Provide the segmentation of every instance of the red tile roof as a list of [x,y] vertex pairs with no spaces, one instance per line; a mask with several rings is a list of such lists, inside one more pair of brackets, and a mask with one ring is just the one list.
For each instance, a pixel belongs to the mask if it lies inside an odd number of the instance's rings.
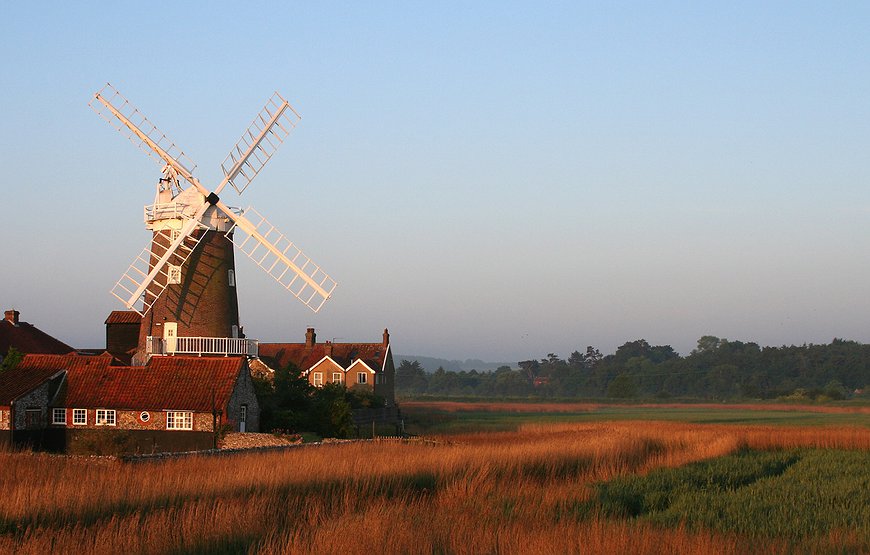
[[75,349],[26,322],[20,322],[16,325],[5,319],[0,321],[0,356],[5,356],[11,346],[20,352],[26,353],[63,354],[73,352]]
[[361,359],[375,371],[379,371],[383,368],[387,353],[387,347],[382,343],[319,343],[309,346],[304,343],[259,343],[259,356],[268,362],[282,368],[292,363],[302,371],[306,371],[328,354],[334,360],[345,368],[349,367],[356,359]]
[[67,386],[55,405],[76,408],[108,408],[136,410],[190,410],[198,412],[211,412],[214,407],[225,410],[240,372],[246,369],[246,360],[241,357],[153,357],[147,367],[113,367],[75,368],[70,370],[67,376]]
[[[7,386],[11,392],[33,383],[29,375],[40,376],[66,370],[66,383],[54,405],[75,408],[108,408],[138,410],[157,410],[172,409],[211,412],[213,406],[223,409],[228,403],[240,372],[247,367],[244,357],[153,357],[147,367],[111,366],[113,358],[109,353],[97,356],[61,355],[27,355],[15,369],[15,378],[11,381],[22,386]],[[6,397],[6,389],[0,386],[1,396]],[[3,373],[0,378],[6,379],[7,373]],[[29,388],[36,387],[39,382]]]
[[5,406],[9,406],[19,397],[33,390],[55,375],[60,374],[62,370],[50,367],[36,369],[24,368],[20,365],[0,373],[0,405]]
[[135,311],[111,311],[104,324],[141,324],[141,315]]

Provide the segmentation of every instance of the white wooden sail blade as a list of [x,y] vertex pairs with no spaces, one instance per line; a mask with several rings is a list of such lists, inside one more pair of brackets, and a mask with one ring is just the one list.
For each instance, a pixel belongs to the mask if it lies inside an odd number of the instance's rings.
[[[173,267],[183,268],[188,258],[205,235],[203,232],[197,239],[192,231],[201,226],[196,225],[187,233],[182,232],[174,239],[169,231],[156,234],[150,244],[133,261],[111,290],[111,294],[117,298],[129,309],[134,310],[143,316],[148,312],[170,283],[170,273]],[[189,223],[197,224],[192,219]]]
[[276,91],[233,148],[221,165],[225,178],[217,190],[221,190],[225,184],[230,183],[240,195],[265,165],[280,145],[300,120],[301,116]]
[[186,154],[153,124],[134,106],[113,87],[107,83],[105,87],[95,94],[89,105],[93,110],[123,135],[152,158],[162,167],[167,164],[176,168],[182,176],[186,177],[192,173],[196,165]]
[[249,208],[235,218],[235,225],[227,233],[227,237],[262,269],[313,311],[316,313],[330,297],[337,286],[336,282],[317,265],[294,244],[257,212],[253,208]]

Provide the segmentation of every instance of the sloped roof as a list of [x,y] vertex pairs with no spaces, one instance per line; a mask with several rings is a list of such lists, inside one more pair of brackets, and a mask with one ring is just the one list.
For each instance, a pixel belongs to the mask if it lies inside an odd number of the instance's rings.
[[374,370],[379,371],[383,368],[387,353],[389,347],[381,343],[316,343],[310,346],[303,343],[259,343],[259,357],[277,366],[272,368],[282,368],[292,363],[302,371],[308,370],[327,355],[344,368],[348,368],[356,359],[361,359]]
[[25,353],[60,354],[70,353],[76,349],[51,336],[29,323],[19,321],[17,325],[5,319],[0,321],[0,356],[5,356],[11,346],[20,352]]
[[60,371],[67,370],[66,381],[54,405],[76,408],[108,408],[138,410],[158,410],[171,409],[211,412],[213,406],[224,409],[228,403],[238,377],[246,363],[244,357],[153,357],[146,367],[112,366],[114,359],[108,352],[98,356],[64,355],[26,355],[17,367],[0,375],[0,397],[4,398],[19,390],[28,391],[42,383],[39,376],[51,376]]
[[35,369],[23,368],[19,365],[13,368],[0,373],[0,405],[5,406],[9,406],[19,397],[33,390],[51,378],[63,371],[52,367],[48,367]]
[[141,324],[142,317],[135,311],[123,311],[118,310],[114,311],[111,311],[104,324]]
[[72,369],[68,372],[66,387],[55,404],[75,408],[108,408],[138,410],[190,410],[198,412],[211,412],[214,407],[224,410],[229,401],[237,379],[245,364],[244,357],[153,357],[146,367],[112,366]]

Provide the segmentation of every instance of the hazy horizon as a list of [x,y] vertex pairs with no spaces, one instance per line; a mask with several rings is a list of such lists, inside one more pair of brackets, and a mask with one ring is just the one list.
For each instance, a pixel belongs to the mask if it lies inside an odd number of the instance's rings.
[[262,341],[301,341],[310,325],[325,339],[377,342],[389,327],[396,351],[450,359],[520,360],[596,347],[604,353],[640,337],[687,354],[704,334],[774,346],[847,339],[870,342],[870,216],[869,4],[814,5],[787,3],[610,4],[505,2],[501,3],[317,5],[158,4],[110,9],[105,6],[10,4],[1,43],[4,61],[0,159],[8,170],[2,186],[4,230],[0,304],[73,346],[100,347],[108,311],[124,308],[107,292],[148,240],[141,207],[152,202],[160,168],[86,107],[93,94],[109,81],[197,163],[196,175],[211,187],[220,178],[220,163],[273,91],[281,91],[303,120],[242,197],[226,189],[221,197],[231,206],[254,206],[338,281],[338,289],[320,313],[314,315],[240,254],[236,260],[241,316],[247,334]]

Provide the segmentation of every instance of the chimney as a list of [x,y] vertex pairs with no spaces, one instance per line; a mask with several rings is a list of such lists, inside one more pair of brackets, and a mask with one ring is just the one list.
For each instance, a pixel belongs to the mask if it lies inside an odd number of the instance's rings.
[[331,341],[326,341],[325,344],[325,351],[326,355],[331,357],[333,352],[333,345]]
[[305,343],[306,347],[311,347],[315,344],[316,340],[316,334],[314,328],[307,328],[305,336]]
[[383,334],[383,346],[385,347],[389,345],[390,336],[388,331],[389,330],[385,328]]
[[10,310],[6,310],[4,314],[5,314],[5,320],[9,322],[14,326],[18,326],[19,322],[19,317],[20,313],[16,310],[12,309]]

